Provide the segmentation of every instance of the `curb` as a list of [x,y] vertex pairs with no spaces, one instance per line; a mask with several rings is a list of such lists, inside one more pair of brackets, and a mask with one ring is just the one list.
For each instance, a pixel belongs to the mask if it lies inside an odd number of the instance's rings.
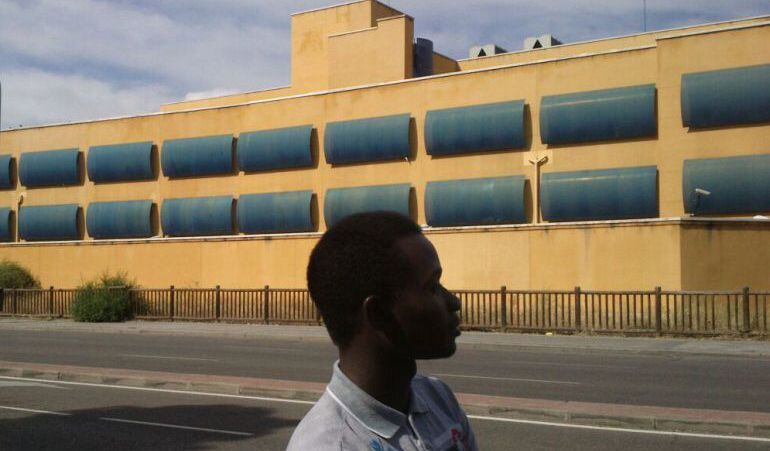
[[[504,397],[457,393],[458,400],[469,415],[488,415],[516,420],[540,421],[580,425],[678,432],[720,434],[770,438],[770,413],[709,410],[559,401],[536,399]],[[189,391],[202,393],[276,398],[304,402],[315,402],[325,390],[325,383],[193,374],[41,364],[32,364],[0,361],[0,376],[28,378],[52,381],[75,382],[111,386]]]

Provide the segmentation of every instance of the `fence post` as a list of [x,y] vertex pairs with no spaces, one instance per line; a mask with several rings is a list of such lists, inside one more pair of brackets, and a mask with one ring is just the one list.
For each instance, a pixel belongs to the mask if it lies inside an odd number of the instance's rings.
[[750,287],[744,287],[743,290],[742,302],[743,312],[743,333],[748,333],[751,331],[751,327],[750,320],[751,320],[750,313],[750,298],[749,294],[750,292]]
[[48,304],[50,317],[54,317],[54,287],[50,285],[49,292],[49,300]]
[[173,320],[175,313],[175,292],[174,285],[170,285],[169,304],[169,319]]
[[500,292],[501,296],[500,313],[500,328],[503,333],[506,330],[507,324],[507,286],[501,286]]
[[12,314],[16,316],[17,310],[17,303],[18,293],[18,289],[13,289],[12,306]]
[[659,286],[655,286],[655,329],[657,334],[660,335],[662,334],[662,288]]
[[263,293],[263,320],[264,324],[269,324],[269,300],[270,290],[269,285],[265,285]]
[[0,312],[4,312],[5,308],[5,292],[4,288],[0,287]]
[[216,321],[219,321],[221,316],[221,289],[220,285],[216,285],[215,306],[215,317]]
[[574,304],[575,318],[575,327],[576,331],[580,331],[583,327],[582,323],[581,300],[581,288],[577,285],[574,290],[575,296]]

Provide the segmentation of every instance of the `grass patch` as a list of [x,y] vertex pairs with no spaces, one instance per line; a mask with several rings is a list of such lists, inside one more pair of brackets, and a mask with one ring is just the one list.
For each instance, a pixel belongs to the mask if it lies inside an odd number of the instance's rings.
[[88,282],[78,287],[72,306],[72,315],[75,321],[86,322],[120,322],[131,318],[132,314],[130,302],[129,289],[134,288],[136,284],[128,278],[124,272],[113,275],[104,273],[96,279]]

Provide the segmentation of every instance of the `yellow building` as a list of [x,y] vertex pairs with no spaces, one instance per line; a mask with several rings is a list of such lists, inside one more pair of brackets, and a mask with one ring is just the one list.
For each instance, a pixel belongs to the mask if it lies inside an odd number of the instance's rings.
[[411,214],[439,250],[448,287],[532,289],[584,287],[590,289],[703,289],[770,288],[770,222],[756,216],[770,213],[770,16],[456,60],[434,52],[430,41],[414,38],[414,19],[374,0],[364,0],[292,15],[292,86],[269,90],[165,105],[155,114],[4,130],[0,141],[0,193],[0,256],[28,266],[45,286],[71,287],[106,270],[126,272],[144,286],[303,287],[308,254],[327,225],[350,213],[370,209],[390,209]]

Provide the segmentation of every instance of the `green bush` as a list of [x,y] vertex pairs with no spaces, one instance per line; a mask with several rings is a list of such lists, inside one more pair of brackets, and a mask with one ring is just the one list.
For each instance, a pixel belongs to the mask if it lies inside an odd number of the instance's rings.
[[40,288],[40,283],[34,277],[29,270],[15,262],[7,260],[3,260],[0,264],[0,288]]
[[129,291],[135,284],[127,278],[126,274],[120,273],[113,275],[106,273],[95,280],[87,282],[79,287],[76,292],[72,307],[72,316],[76,321],[87,322],[119,322],[131,318],[131,311]]

